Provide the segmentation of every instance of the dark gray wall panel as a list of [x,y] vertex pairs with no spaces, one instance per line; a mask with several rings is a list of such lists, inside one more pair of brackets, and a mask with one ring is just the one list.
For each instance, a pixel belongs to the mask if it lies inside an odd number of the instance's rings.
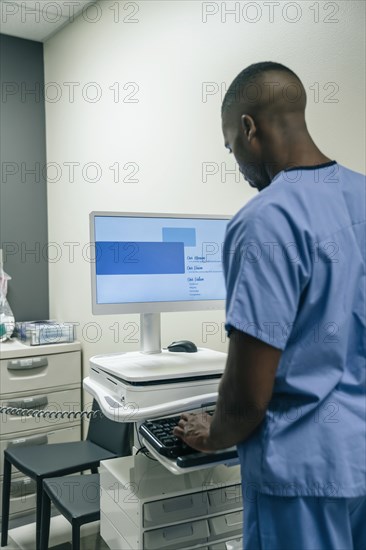
[[1,121],[0,125],[1,135],[0,246],[3,250],[5,271],[13,278],[9,283],[8,300],[17,321],[49,318],[47,247],[47,192],[45,176],[46,157],[44,100],[42,92],[44,81],[43,44],[0,34],[1,90]]

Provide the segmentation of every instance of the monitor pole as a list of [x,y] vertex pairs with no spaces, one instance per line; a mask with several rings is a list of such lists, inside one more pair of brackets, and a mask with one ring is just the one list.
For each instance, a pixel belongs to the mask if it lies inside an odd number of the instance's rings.
[[140,331],[141,337],[140,348],[140,352],[146,354],[154,354],[161,353],[161,326],[160,313],[141,313],[140,316]]

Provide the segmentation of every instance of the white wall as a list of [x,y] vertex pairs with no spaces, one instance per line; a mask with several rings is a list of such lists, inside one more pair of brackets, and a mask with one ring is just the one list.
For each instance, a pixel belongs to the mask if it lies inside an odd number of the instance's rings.
[[[50,250],[50,296],[51,318],[80,322],[78,337],[83,343],[85,373],[91,354],[138,349],[138,343],[123,341],[132,329],[126,322],[138,322],[138,316],[93,317],[91,313],[90,268],[87,258],[89,235],[88,214],[93,210],[234,214],[253,194],[248,185],[221,171],[221,162],[229,170],[235,166],[224,149],[220,126],[221,95],[217,91],[225,82],[227,86],[247,64],[264,60],[281,62],[294,70],[303,81],[308,93],[307,121],[313,137],[325,154],[356,170],[365,171],[365,85],[364,2],[229,2],[167,1],[119,2],[102,0],[97,11],[93,7],[45,44],[47,147],[48,163],[59,164],[50,166],[48,190],[49,242],[56,243]],[[202,345],[202,327],[205,322],[221,324],[224,320],[223,312],[162,314],[162,343],[166,346],[172,339],[189,338]],[[138,164],[137,182],[114,182],[110,166],[120,162],[122,181],[133,168],[123,169],[126,163]],[[114,102],[113,84],[119,83],[121,99],[125,99],[134,87],[122,88],[132,81],[138,86],[137,103]],[[205,345],[217,349],[226,349],[227,343],[219,330],[217,335],[208,337]],[[102,174],[97,182],[89,182],[97,174],[91,167],[83,179],[82,168],[90,162],[99,164]],[[202,165],[208,162],[217,163],[218,173],[202,179]],[[92,102],[96,89],[90,82],[96,83],[103,95],[99,101]],[[76,162],[74,182],[65,163]],[[74,101],[70,100],[71,83],[77,83]],[[230,16],[224,11],[236,6],[239,11]],[[202,98],[202,86],[212,93]],[[99,323],[98,333],[89,323]]]

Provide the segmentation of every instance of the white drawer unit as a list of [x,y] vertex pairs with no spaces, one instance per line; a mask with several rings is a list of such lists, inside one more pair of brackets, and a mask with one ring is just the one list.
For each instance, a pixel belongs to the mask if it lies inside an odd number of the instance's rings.
[[[78,342],[37,346],[29,346],[14,339],[0,344],[1,359],[0,364],[0,405],[17,408],[54,411],[56,412],[81,410],[81,346]],[[4,450],[13,446],[30,445],[38,445],[77,441],[81,439],[81,418],[52,418],[16,416],[0,414],[0,482],[3,474],[3,456]],[[11,491],[10,510],[11,517],[27,513],[35,509],[35,489],[34,482],[13,468]]]
[[80,343],[46,345],[40,346],[27,346],[15,340],[11,342],[1,344],[0,379],[1,394],[9,394],[29,391],[38,392],[42,389],[76,385],[80,387],[81,380]]
[[143,548],[147,550],[187,550],[193,548],[204,550],[236,550],[240,548],[242,533],[242,507],[240,466],[228,467],[221,465],[177,476],[171,473],[160,464],[152,461],[139,454],[131,457],[126,457],[101,462],[101,535],[111,549]]

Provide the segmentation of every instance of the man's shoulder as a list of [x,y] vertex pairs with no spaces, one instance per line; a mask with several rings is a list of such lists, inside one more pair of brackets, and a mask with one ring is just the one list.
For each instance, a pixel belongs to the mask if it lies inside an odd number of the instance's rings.
[[[260,223],[275,228],[276,224],[284,223],[293,227],[322,235],[348,224],[350,213],[346,203],[350,204],[353,211],[357,207],[351,205],[362,202],[365,195],[365,175],[335,163],[326,170],[321,171],[301,169],[282,172],[275,177],[271,184],[260,192],[240,209],[231,222],[231,227],[236,228]],[[347,197],[352,194],[352,201]]]
[[340,164],[338,164],[339,171],[342,175],[344,177],[348,179],[352,179],[352,181],[356,181],[360,183],[361,185],[365,185],[366,181],[366,175],[363,173],[359,172]]
[[255,221],[268,221],[273,220],[273,217],[287,209],[287,205],[289,201],[289,191],[282,185],[275,186],[274,184],[271,184],[261,191],[255,196],[252,198],[235,214],[230,223],[231,227],[238,224],[250,224]]

